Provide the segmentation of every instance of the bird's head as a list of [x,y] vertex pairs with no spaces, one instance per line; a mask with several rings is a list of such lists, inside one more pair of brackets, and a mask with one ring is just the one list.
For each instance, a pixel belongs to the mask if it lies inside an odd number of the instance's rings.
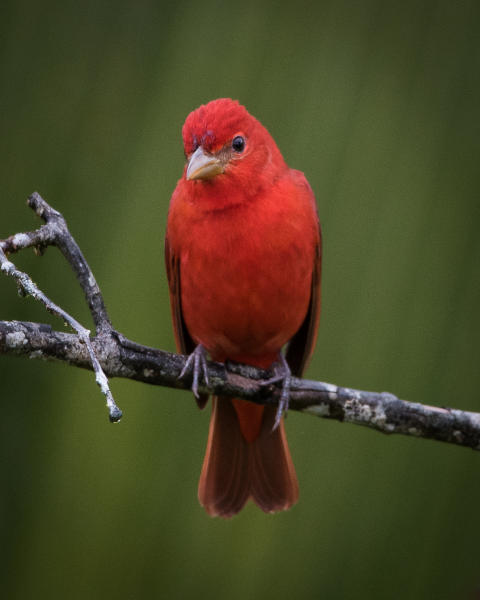
[[222,98],[210,102],[189,113],[182,130],[185,154],[187,161],[183,179],[194,184],[209,182],[209,184],[233,184],[252,191],[261,187],[263,179],[267,178],[271,181],[277,177],[280,171],[286,167],[280,152],[271,136],[258,120],[251,116],[245,108],[236,101],[226,98]]

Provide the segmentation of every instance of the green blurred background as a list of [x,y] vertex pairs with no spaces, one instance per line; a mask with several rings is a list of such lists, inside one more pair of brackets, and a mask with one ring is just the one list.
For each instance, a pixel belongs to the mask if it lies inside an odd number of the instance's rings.
[[[200,104],[222,95],[237,98],[270,129],[289,164],[304,171],[315,190],[324,231],[324,300],[318,347],[307,376],[344,385],[394,393],[405,399],[480,411],[479,326],[480,287],[479,200],[480,3],[475,1],[412,1],[227,2],[85,1],[41,2],[9,0],[0,8],[0,238],[39,224],[24,200],[35,189],[65,215],[101,286],[115,326],[132,340],[173,350],[162,245],[169,198],[184,165],[180,131],[185,116]],[[286,424],[301,485],[301,502],[289,513],[268,517],[251,505],[232,521],[211,520],[197,503],[196,489],[208,427],[208,411],[199,412],[189,394],[116,379],[111,385],[125,416],[120,425],[109,425],[102,398],[89,371],[2,356],[0,360],[1,536],[0,584],[3,598],[278,598],[420,598],[474,598],[480,587],[480,454],[461,448],[412,438],[386,437],[360,428],[291,413]],[[86,324],[91,323],[79,288],[57,251],[50,249],[41,260],[28,251],[14,258],[49,295]],[[19,299],[13,281],[0,277],[0,318],[40,321],[63,327],[32,301]]]

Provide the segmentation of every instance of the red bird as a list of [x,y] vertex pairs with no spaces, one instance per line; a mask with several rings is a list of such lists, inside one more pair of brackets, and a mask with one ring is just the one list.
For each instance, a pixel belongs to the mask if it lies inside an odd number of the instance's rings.
[[[282,413],[288,405],[288,392],[291,375],[301,376],[314,348],[320,312],[321,233],[313,193],[303,173],[289,168],[268,131],[237,102],[230,99],[218,99],[199,107],[187,117],[182,132],[187,163],[171,199],[165,246],[166,261],[176,342],[180,353],[190,353],[188,368],[193,368],[194,382],[192,388],[202,408],[209,398],[198,394],[199,374],[206,375],[205,361],[207,352],[216,362],[229,360],[264,368],[276,367],[283,384],[282,399],[279,410],[242,400],[214,397],[208,440],[198,489],[199,501],[211,516],[230,517],[238,513],[250,497],[266,513],[290,508],[298,500],[298,482],[286,439]],[[280,352],[286,346],[285,358]]]

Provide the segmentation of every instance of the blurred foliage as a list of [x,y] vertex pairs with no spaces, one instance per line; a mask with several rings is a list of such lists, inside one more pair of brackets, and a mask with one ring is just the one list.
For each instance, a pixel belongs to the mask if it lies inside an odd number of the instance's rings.
[[[480,45],[478,35],[480,11],[478,1],[412,1],[225,2],[87,1],[42,2],[5,0],[0,9],[0,238],[39,224],[23,202],[35,188],[65,215],[101,286],[115,326],[126,335],[146,344],[173,350],[162,245],[169,198],[183,167],[180,129],[187,114],[201,103],[222,95],[237,98],[269,128],[290,165],[305,171],[316,193],[324,232],[323,312],[317,351],[308,376],[354,387],[390,391],[405,399],[480,411],[479,327],[480,323],[479,156]],[[58,365],[0,357],[1,404],[1,598],[190,598],[453,598],[472,598],[480,585],[480,454],[411,438],[389,438],[358,428],[290,413],[287,426],[301,485],[301,501],[291,512],[269,517],[251,506],[230,522],[208,519],[196,501],[196,489],[208,426],[208,410],[201,414],[188,394],[117,380],[112,388],[125,415],[121,425],[111,426],[91,373]],[[91,322],[75,279],[54,248],[40,259],[27,252],[14,258],[53,298],[85,323]],[[62,327],[31,300],[18,299],[13,281],[0,277],[0,318],[35,320]]]

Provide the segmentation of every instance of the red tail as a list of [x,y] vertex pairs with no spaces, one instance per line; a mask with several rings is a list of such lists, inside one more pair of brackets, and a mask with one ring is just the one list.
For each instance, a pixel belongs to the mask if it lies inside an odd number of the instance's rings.
[[[199,483],[198,494],[200,502],[211,516],[231,517],[240,511],[250,497],[265,512],[274,512],[290,508],[298,499],[298,482],[286,439],[283,421],[276,430],[272,431],[277,407],[265,407],[259,433],[253,441],[247,441],[242,433],[238,416],[231,400],[224,398],[214,398],[207,447]],[[235,400],[236,404],[243,401]]]

